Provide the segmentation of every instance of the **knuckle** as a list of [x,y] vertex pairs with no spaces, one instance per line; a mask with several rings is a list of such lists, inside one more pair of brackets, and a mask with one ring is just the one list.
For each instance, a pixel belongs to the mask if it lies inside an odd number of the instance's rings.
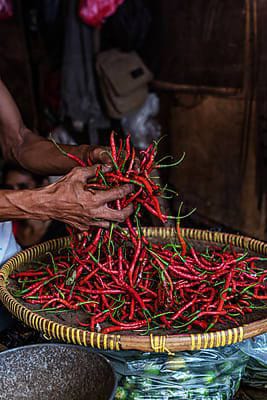
[[133,187],[131,184],[127,184],[125,185],[120,188],[121,190],[121,196],[124,196],[130,193],[131,191],[132,193]]
[[124,196],[125,194],[125,190],[123,187],[119,187],[121,188],[115,189],[117,191],[115,192],[117,197],[120,198]]
[[133,213],[134,209],[133,205],[131,203],[126,209],[128,214],[129,214]]
[[123,214],[125,219],[130,215],[131,215],[132,211],[131,209],[125,209]]
[[118,222],[124,222],[124,221],[126,217],[124,214],[125,213],[120,213],[122,214],[118,215]]
[[75,167],[71,170],[70,175],[70,176],[74,177],[79,178],[83,176],[85,171],[84,172],[85,168],[79,167]]
[[128,184],[127,187],[127,194],[133,191],[134,189],[134,185],[130,184]]
[[72,171],[74,173],[79,173],[84,170],[83,169],[83,168],[78,166],[77,166],[73,168]]
[[97,195],[94,195],[92,199],[92,207],[95,208],[97,207],[98,208],[100,203],[99,199]]

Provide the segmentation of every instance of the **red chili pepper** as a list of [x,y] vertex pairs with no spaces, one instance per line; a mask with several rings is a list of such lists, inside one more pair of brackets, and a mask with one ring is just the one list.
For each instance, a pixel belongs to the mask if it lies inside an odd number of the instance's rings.
[[66,153],[66,156],[71,159],[78,163],[81,167],[86,167],[86,163],[78,157],[70,153]]
[[118,250],[119,270],[119,275],[118,277],[119,281],[123,281],[124,280],[123,267],[123,254],[121,246],[120,248],[119,246]]
[[126,147],[126,160],[128,160],[129,156],[130,158],[131,150],[130,139],[130,135],[127,135],[126,140],[126,145],[125,143]]
[[78,324],[83,327],[89,327],[91,323],[92,322],[87,323],[80,321],[77,315],[75,315],[75,318]]
[[[192,248],[187,254],[187,245],[181,233],[179,219],[177,225],[177,233],[181,246],[180,253],[175,244],[170,247],[149,243],[148,239],[140,235],[140,220],[136,230],[130,216],[126,221],[127,231],[114,225],[112,229],[112,233],[101,228],[92,227],[80,237],[75,229],[68,228],[71,238],[70,248],[66,253],[53,257],[53,269],[48,265],[40,266],[40,270],[23,271],[22,275],[13,275],[21,289],[15,292],[16,296],[21,295],[25,301],[45,307],[52,306],[59,310],[69,309],[73,311],[81,310],[85,313],[89,313],[88,320],[76,321],[80,326],[88,327],[90,318],[90,329],[99,331],[103,322],[118,325],[114,327],[104,327],[103,332],[138,329],[144,326],[149,330],[150,319],[144,319],[145,310],[153,316],[153,327],[182,330],[195,328],[208,330],[217,322],[224,324],[228,322],[237,323],[232,316],[253,312],[255,303],[266,300],[266,272],[258,262],[263,260],[258,257],[247,257],[239,252],[214,246],[203,254]],[[154,159],[157,148],[153,145],[141,153],[140,171],[134,169],[135,149],[131,146],[129,135],[124,143],[120,138],[118,152],[114,132],[110,137],[111,154],[115,168],[114,172],[102,173],[98,169],[94,181],[87,183],[84,188],[107,190],[125,183],[132,183],[136,185],[136,192],[123,199],[111,202],[108,207],[119,210],[132,203],[135,211],[134,218],[140,218],[142,207],[165,223],[168,217],[162,213],[158,199],[160,188],[149,175],[151,170],[155,167]]]
[[128,169],[126,173],[126,177],[130,176],[129,175],[129,173],[133,168],[133,167],[135,160],[135,148],[133,147],[132,149],[132,153],[129,166]]
[[166,278],[170,285],[170,294],[172,297],[173,284],[172,280],[167,271],[166,268],[162,262],[156,257],[154,257],[154,259],[157,264],[163,272]]
[[141,320],[139,321],[126,324],[119,323],[121,324],[117,326],[112,326],[102,329],[102,333],[105,334],[118,331],[129,330],[135,330],[145,326],[150,322],[151,322],[151,319],[147,319],[149,320]]
[[140,189],[135,193],[133,194],[126,200],[125,201],[123,204],[123,208],[124,208],[130,204],[133,203],[136,198],[138,198],[138,195],[139,197],[143,189],[142,188],[138,188]]
[[172,321],[177,319],[182,313],[193,305],[196,301],[196,296],[195,298],[186,304],[181,308],[173,315],[172,314],[171,319]]
[[110,136],[110,140],[111,152],[113,160],[117,163],[117,154],[115,140],[114,135],[114,131],[112,131]]
[[88,289],[79,285],[76,285],[78,291],[90,294],[119,294],[124,293],[124,291],[120,289],[97,289],[99,290],[92,289]]
[[124,286],[127,291],[133,296],[140,305],[143,310],[146,310],[147,308],[145,304],[138,293],[131,287],[128,284],[124,283]]
[[171,321],[168,321],[166,317],[166,315],[162,315],[161,314],[160,319],[163,323],[163,326],[169,328],[167,329],[171,329]]
[[267,300],[267,295],[259,295],[255,293],[254,292],[253,296],[255,299],[262,300]]
[[181,271],[181,266],[180,269],[176,269],[171,263],[169,266],[169,270],[175,273],[175,275],[176,275],[182,278],[188,279],[193,281],[197,281],[199,282],[203,279],[199,276],[190,275],[189,273],[187,274]]
[[[218,305],[217,310],[218,313],[222,312],[222,311],[224,304],[226,293],[230,285],[233,273],[233,271],[230,271],[226,279],[222,295]],[[218,315],[215,319],[214,323],[217,323],[218,321]]]
[[147,163],[146,164],[146,169],[149,173],[153,168],[153,167],[155,156],[155,149],[153,149],[150,153],[149,159]]
[[84,190],[91,190],[92,193],[95,190],[93,189],[100,190],[105,190],[109,189],[103,184],[91,183],[89,184],[85,184],[84,186]]
[[129,320],[132,321],[134,317],[135,307],[135,301],[133,298],[131,301],[130,307]]
[[69,309],[77,310],[78,308],[78,306],[74,304],[72,304],[66,300],[58,297],[56,297],[51,299],[41,308],[47,308],[50,304],[54,302],[56,303],[60,303],[64,306]]
[[201,329],[206,330],[208,326],[208,323],[206,321],[202,321],[196,320],[192,323],[195,325],[200,327]]
[[117,154],[117,163],[120,159],[121,161],[123,160],[123,156],[122,152],[123,148],[123,141],[120,137],[119,142],[119,148]]
[[103,230],[102,228],[98,228],[96,235],[95,235],[94,239],[87,248],[86,247],[84,253],[91,252],[89,253],[94,254],[98,246]]
[[142,241],[140,237],[137,241],[137,245],[135,249],[135,253],[132,261],[131,264],[130,268],[128,272],[129,280],[129,282],[132,287],[134,286],[133,281],[133,275],[134,269],[136,266],[137,261],[139,257],[141,250]]
[[46,280],[47,278],[45,277],[43,278],[39,281],[31,285],[27,288],[28,290],[27,295],[26,293],[23,297],[22,295],[23,298],[31,296],[38,292],[38,291],[42,286]]
[[45,271],[21,271],[23,272],[14,273],[9,276],[13,279],[14,279],[22,277],[34,277],[41,276],[45,274]]
[[177,235],[182,248],[181,254],[183,258],[186,254],[187,248],[186,243],[181,233],[180,224],[180,222],[178,218],[176,225]]

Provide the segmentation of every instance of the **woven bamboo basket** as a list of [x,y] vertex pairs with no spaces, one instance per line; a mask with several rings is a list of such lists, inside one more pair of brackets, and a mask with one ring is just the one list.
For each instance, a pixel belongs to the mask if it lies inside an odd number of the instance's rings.
[[[45,255],[46,252],[55,252],[68,246],[69,242],[69,237],[51,240],[22,251],[5,263],[0,272],[0,299],[7,309],[17,318],[25,324],[41,332],[48,338],[105,350],[135,350],[153,352],[166,352],[170,353],[188,350],[197,350],[229,345],[267,332],[267,314],[259,320],[233,328],[206,333],[178,334],[154,334],[143,336],[139,335],[135,332],[124,334],[103,334],[81,329],[43,317],[18,301],[10,294],[8,287],[9,275],[14,271],[20,270],[24,265]],[[204,246],[214,244],[231,244],[240,249],[245,249],[252,253],[267,256],[267,243],[244,236],[204,230],[190,229],[182,229],[182,234],[189,242]],[[143,229],[146,237],[151,240],[162,241],[175,241],[176,233],[173,228],[151,228],[147,227]]]

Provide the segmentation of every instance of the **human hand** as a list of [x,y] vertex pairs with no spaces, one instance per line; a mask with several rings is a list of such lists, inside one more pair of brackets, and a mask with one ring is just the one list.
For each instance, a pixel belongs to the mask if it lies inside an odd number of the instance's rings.
[[[99,163],[100,164],[107,165],[111,167],[115,166],[112,164],[111,151],[110,147],[100,146],[89,146],[88,151],[88,157],[87,157],[92,163],[93,164]],[[133,166],[136,171],[139,171],[140,167],[140,161],[138,155],[136,155],[134,160],[134,164]]]
[[92,163],[93,164],[100,164],[112,166],[112,163],[110,155],[110,148],[106,146],[89,145],[88,148],[88,158]]
[[[87,230],[89,225],[95,225],[108,228],[111,222],[123,222],[133,211],[132,204],[119,211],[108,207],[108,203],[118,199],[121,199],[133,191],[133,186],[128,184],[123,186],[105,191],[99,190],[94,192],[84,190],[87,180],[93,178],[99,165],[96,164],[92,167],[77,167],[61,179],[45,188],[47,201],[48,210],[46,211],[50,218],[59,220],[80,230]],[[104,173],[111,168],[104,166],[102,168]]]

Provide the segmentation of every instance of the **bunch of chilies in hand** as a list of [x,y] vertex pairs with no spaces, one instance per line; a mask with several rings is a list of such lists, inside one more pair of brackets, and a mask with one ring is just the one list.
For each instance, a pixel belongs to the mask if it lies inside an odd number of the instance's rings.
[[[176,218],[177,236],[173,243],[158,244],[150,242],[143,234],[141,223],[143,210],[152,214],[164,223],[170,218],[162,213],[159,203],[159,196],[163,196],[167,188],[161,188],[155,179],[151,177],[152,171],[161,168],[178,165],[181,160],[165,165],[166,157],[157,162],[156,157],[158,143],[154,143],[139,154],[140,164],[139,170],[134,168],[136,152],[130,141],[130,137],[117,140],[112,132],[110,138],[110,155],[114,170],[104,173],[99,168],[94,179],[88,182],[85,189],[90,191],[107,190],[125,183],[133,183],[135,191],[130,195],[109,205],[120,210],[132,202],[134,209],[134,214],[126,220],[124,225],[114,224],[108,229],[92,227],[82,234],[70,229],[71,240],[69,250],[55,255],[50,254],[50,263],[37,262],[31,269],[15,273],[11,276],[20,285],[13,294],[32,305],[36,312],[59,313],[74,313],[78,325],[90,330],[105,333],[133,330],[144,334],[157,329],[164,329],[176,333],[188,332],[192,330],[209,331],[218,323],[228,327],[238,325],[238,320],[246,314],[266,307],[267,293],[267,270],[264,263],[266,259],[238,252],[232,246],[218,247],[214,246],[208,247],[202,252],[198,251],[182,237],[180,226],[181,215]],[[82,161],[76,160],[80,165],[87,167]]]

